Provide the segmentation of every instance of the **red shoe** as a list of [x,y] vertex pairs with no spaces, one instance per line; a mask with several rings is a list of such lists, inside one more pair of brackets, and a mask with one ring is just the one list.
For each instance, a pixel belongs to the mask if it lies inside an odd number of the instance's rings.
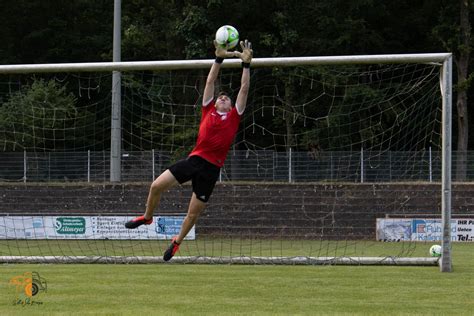
[[169,261],[175,254],[179,249],[180,245],[180,244],[176,242],[176,240],[178,236],[174,236],[171,241],[171,243],[170,245],[165,252],[163,256],[163,260],[165,261]]
[[150,225],[153,221],[153,218],[146,220],[144,216],[142,215],[131,220],[126,223],[125,222],[125,227],[131,229],[137,228],[138,227],[144,224],[146,225]]

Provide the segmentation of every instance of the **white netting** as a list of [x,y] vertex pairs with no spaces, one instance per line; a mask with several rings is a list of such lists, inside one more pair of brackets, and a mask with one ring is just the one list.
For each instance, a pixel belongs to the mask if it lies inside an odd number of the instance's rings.
[[[410,242],[387,246],[376,242],[376,219],[382,217],[415,217],[426,213],[439,214],[439,190],[432,191],[431,201],[421,200],[427,188],[413,182],[440,180],[441,98],[439,83],[439,65],[427,64],[383,65],[305,66],[252,70],[249,101],[239,130],[207,212],[196,227],[196,241],[187,241],[182,255],[223,258],[229,256],[311,257],[412,256],[419,254],[414,244]],[[126,72],[122,73],[122,180],[144,182],[140,189],[125,183],[118,189],[112,185],[97,189],[97,182],[107,182],[110,176],[111,73],[79,73],[8,75],[0,78],[0,178],[5,181],[2,208],[4,222],[16,216],[25,216],[22,223],[13,224],[15,232],[0,221],[0,256],[23,255],[84,256],[156,256],[167,242],[145,242],[134,241],[131,231],[116,229],[118,241],[106,234],[76,235],[66,241],[58,241],[48,235],[61,221],[84,226],[84,231],[93,230],[96,224],[91,217],[111,216],[112,227],[126,217],[143,212],[149,183],[173,162],[185,156],[194,146],[200,118],[200,106],[207,70]],[[190,196],[189,187],[185,186],[166,193],[156,215],[183,214]],[[239,88],[241,71],[223,69],[217,87],[229,91],[235,98]],[[359,183],[396,182],[407,181],[410,186],[384,184],[369,186]],[[10,184],[18,181],[26,182],[23,187]],[[405,206],[406,200],[415,202],[410,206]],[[56,238],[72,237],[64,233]]]

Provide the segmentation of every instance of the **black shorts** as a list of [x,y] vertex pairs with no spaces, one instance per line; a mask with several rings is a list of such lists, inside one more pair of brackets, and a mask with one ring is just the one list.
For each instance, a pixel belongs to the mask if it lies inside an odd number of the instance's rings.
[[190,180],[192,180],[193,191],[198,199],[204,202],[208,201],[218,178],[220,173],[220,168],[198,156],[191,156],[186,159],[181,160],[169,167],[169,170],[180,184],[184,183]]

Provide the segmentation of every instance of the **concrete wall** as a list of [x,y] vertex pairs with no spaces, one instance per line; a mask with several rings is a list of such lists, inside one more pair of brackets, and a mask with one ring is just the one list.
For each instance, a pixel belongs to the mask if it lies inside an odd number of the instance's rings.
[[[278,237],[312,238],[322,236],[326,238],[375,238],[375,219],[379,217],[394,216],[420,216],[433,217],[441,212],[440,185],[427,183],[373,184],[332,184],[218,183],[205,212],[198,222],[197,229],[200,234],[216,234],[252,237],[256,235]],[[121,214],[126,215],[143,214],[150,183],[115,184],[8,184],[0,184],[0,214],[18,215],[22,214],[39,215],[99,215]],[[191,194],[191,185],[185,185],[174,188],[163,194],[161,205],[155,214],[185,213]],[[458,184],[453,186],[452,213],[456,215],[474,215],[474,184]]]

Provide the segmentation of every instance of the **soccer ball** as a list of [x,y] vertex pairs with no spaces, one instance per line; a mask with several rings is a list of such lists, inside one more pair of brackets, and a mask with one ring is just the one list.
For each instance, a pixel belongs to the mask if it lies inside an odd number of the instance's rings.
[[237,29],[232,26],[228,25],[224,25],[217,30],[216,34],[215,39],[219,46],[225,49],[229,49],[234,48],[237,44],[239,40],[239,34],[237,30]]
[[439,245],[432,245],[429,251],[430,255],[433,257],[440,257],[442,253],[442,247]]

